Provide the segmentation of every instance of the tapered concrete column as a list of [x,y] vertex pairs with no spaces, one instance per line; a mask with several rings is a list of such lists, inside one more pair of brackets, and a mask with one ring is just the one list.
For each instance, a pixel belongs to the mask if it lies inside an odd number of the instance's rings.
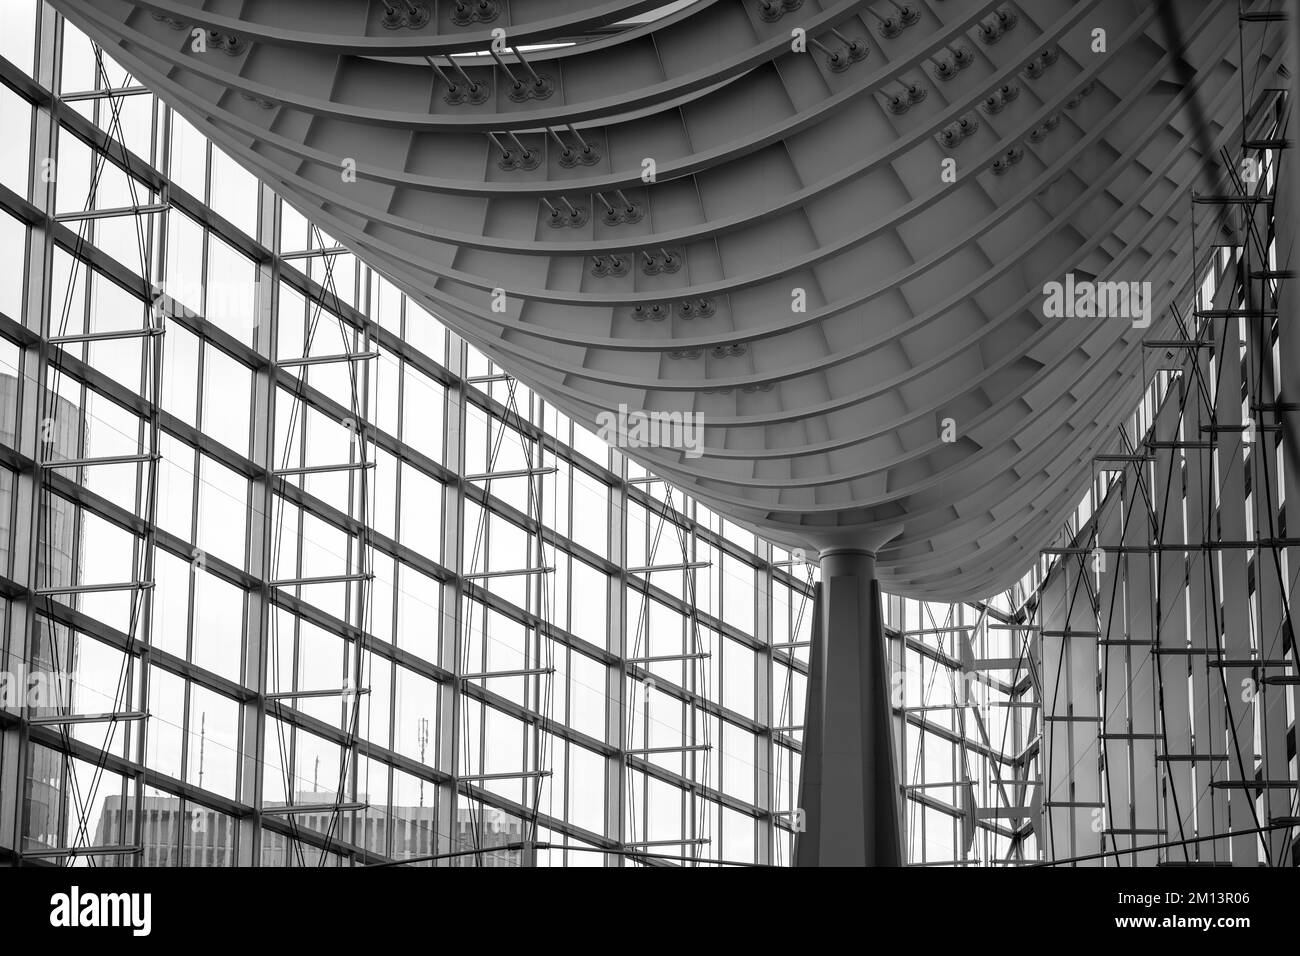
[[837,549],[822,552],[820,588],[815,611],[800,796],[805,831],[796,836],[796,866],[899,866],[904,862],[895,752],[891,727],[890,688],[881,599],[873,554],[863,550]]

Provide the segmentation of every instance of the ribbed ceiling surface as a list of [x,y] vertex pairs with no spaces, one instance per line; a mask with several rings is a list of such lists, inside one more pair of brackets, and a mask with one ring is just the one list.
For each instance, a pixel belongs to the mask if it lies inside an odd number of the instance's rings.
[[[603,408],[702,413],[703,456],[667,449],[629,449],[631,456],[728,515],[790,545],[877,547],[882,586],[896,593],[952,599],[990,593],[1021,575],[1089,483],[1092,461],[1140,396],[1141,337],[1168,337],[1168,301],[1190,276],[1192,190],[1208,182],[1203,153],[1240,143],[1237,3],[1177,0],[1173,31],[1153,3],[1113,0],[843,2],[703,0],[687,4],[505,0],[466,3],[395,0],[55,0],[55,5],[131,72],[292,203],[504,366],[590,428]],[[1044,318],[1043,285],[1065,278],[1152,282],[1154,325],[1144,331],[1123,318]],[[1274,44],[1247,51],[1251,84],[1266,85],[1279,53]],[[791,49],[796,27],[807,35],[807,52]],[[193,30],[206,29],[206,52],[194,51]],[[943,420],[952,418],[956,441],[944,441]]]

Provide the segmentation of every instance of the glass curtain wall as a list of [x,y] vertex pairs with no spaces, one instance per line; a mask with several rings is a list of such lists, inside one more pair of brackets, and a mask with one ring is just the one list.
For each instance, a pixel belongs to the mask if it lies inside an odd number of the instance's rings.
[[[545,403],[293,210],[37,0],[6,0],[0,54],[0,619],[5,680],[0,709],[0,859],[78,865],[646,865],[789,864],[802,816],[796,804],[815,567],[681,495]],[[971,680],[968,658],[1015,658],[1020,594],[951,607],[887,597],[910,859],[929,864],[1018,862],[1037,856],[1032,826],[1013,816],[976,814],[1010,781],[1034,776],[1032,686],[1018,676]]]

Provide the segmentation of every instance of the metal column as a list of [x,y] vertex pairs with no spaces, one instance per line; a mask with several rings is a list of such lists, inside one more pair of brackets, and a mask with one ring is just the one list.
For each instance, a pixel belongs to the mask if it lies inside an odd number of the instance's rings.
[[805,830],[797,838],[795,857],[797,866],[901,866],[903,858],[897,767],[891,724],[890,688],[880,592],[873,554],[860,550],[838,549],[823,552],[811,660],[800,803],[805,815]]

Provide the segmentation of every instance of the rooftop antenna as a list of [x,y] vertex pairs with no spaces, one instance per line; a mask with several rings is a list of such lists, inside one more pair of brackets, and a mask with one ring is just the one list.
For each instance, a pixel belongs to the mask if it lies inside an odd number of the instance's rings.
[[[425,758],[426,750],[429,738],[429,722],[427,717],[420,717],[418,723],[417,736],[420,753],[421,764],[426,763]],[[419,806],[423,808],[424,788],[424,782],[421,778],[419,786]]]

